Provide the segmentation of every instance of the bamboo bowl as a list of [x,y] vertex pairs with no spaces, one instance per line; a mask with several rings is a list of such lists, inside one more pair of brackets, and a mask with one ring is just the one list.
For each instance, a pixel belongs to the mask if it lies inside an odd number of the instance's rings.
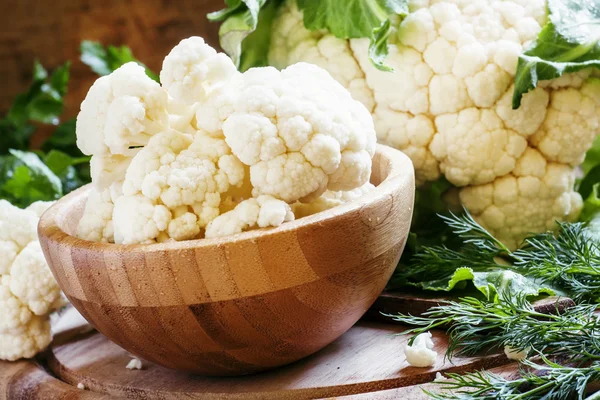
[[213,376],[247,374],[287,364],[316,352],[343,334],[365,313],[382,291],[396,266],[406,241],[411,221],[414,197],[414,171],[410,160],[399,151],[379,145],[373,161],[372,181],[378,187],[360,200],[271,229],[248,232],[224,238],[145,245],[124,245],[93,243],[73,236],[90,188],[84,187],[64,197],[42,216],[38,228],[40,241],[47,261],[60,286],[73,305],[97,330],[128,351],[142,358],[165,367]]

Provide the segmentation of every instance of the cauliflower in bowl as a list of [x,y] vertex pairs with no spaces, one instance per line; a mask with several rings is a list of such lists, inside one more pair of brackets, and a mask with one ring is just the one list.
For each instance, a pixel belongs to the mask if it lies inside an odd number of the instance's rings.
[[180,41],[165,58],[160,76],[162,87],[146,76],[143,68],[133,63],[126,64],[109,75],[101,78],[91,87],[81,107],[76,130],[79,148],[91,157],[93,186],[76,234],[86,240],[131,244],[223,236],[259,227],[277,226],[295,218],[293,210],[302,208],[302,216],[326,209],[356,198],[356,189],[362,194],[372,187],[368,184],[376,141],[375,128],[369,111],[323,69],[310,64],[298,63],[280,71],[271,67],[251,69],[243,73],[238,72],[230,58],[217,52],[197,36]]

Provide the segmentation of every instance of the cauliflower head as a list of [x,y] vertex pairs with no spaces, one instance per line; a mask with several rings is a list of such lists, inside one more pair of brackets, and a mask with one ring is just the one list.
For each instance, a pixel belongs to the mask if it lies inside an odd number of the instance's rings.
[[52,204],[48,202],[37,202],[24,209],[17,208],[4,200],[0,200],[0,247],[3,256],[0,262],[0,318],[0,360],[13,361],[22,358],[30,358],[47,347],[52,338],[50,326],[50,315],[65,304],[64,298],[46,262],[37,238],[37,225],[40,215]]
[[[548,163],[550,170],[560,169],[562,176],[570,175],[591,146],[600,126],[600,82],[588,70],[564,75],[559,79],[541,82],[536,89],[524,95],[520,108],[513,110],[511,102],[518,57],[537,37],[546,21],[546,1],[498,0],[483,1],[409,0],[410,13],[395,26],[390,37],[386,62],[395,71],[387,72],[377,69],[369,59],[369,39],[338,39],[326,30],[309,30],[304,26],[302,13],[294,0],[287,0],[278,10],[272,26],[268,63],[280,68],[299,62],[311,62],[325,69],[372,112],[379,141],[404,151],[413,161],[418,185],[444,177],[455,186],[463,188],[463,203],[485,227],[494,231],[491,218],[483,218],[474,206],[474,194],[515,179],[533,150]],[[535,206],[518,190],[513,197],[505,197],[496,207],[512,214],[503,236],[511,243],[519,243],[528,232],[546,228],[550,220],[570,220],[578,211],[581,200],[571,187],[562,184],[563,193],[539,191],[537,207],[553,198],[570,199],[571,207],[555,205],[526,226],[525,222]],[[486,201],[496,202],[496,198],[489,195]]]
[[[93,84],[82,106],[77,129],[78,144],[84,153],[91,154],[92,181],[97,184],[90,194],[76,235],[87,240],[125,244],[150,243],[234,234],[249,229],[276,226],[295,219],[289,204],[317,199],[326,191],[352,191],[368,182],[376,140],[375,128],[369,111],[326,71],[314,65],[301,63],[279,71],[272,67],[251,69],[243,73],[237,71],[230,58],[207,45],[202,38],[192,37],[181,41],[165,58],[160,76],[162,86],[146,77],[142,67],[129,63]],[[131,82],[122,83],[129,75]],[[121,82],[124,87],[112,87]],[[118,105],[119,113],[113,113]]]

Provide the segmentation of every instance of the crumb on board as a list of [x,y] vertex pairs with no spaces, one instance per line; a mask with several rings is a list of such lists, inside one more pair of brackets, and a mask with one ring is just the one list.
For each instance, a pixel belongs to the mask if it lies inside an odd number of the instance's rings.
[[435,377],[434,382],[438,382],[448,380],[448,379],[439,372],[437,372]]
[[86,388],[85,384],[84,384],[80,382],[77,384],[77,388],[81,390],[86,390]]
[[126,368],[132,370],[134,369],[141,370],[143,369],[143,365],[141,360],[137,358],[132,358],[127,365]]

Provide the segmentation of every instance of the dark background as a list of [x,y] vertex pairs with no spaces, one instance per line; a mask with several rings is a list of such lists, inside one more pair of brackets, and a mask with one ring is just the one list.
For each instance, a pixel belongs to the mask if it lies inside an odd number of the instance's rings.
[[174,45],[184,38],[195,35],[202,36],[213,46],[217,45],[218,23],[209,23],[205,16],[208,12],[224,8],[223,0],[10,0],[0,0],[0,117],[6,113],[15,95],[27,89],[30,83],[33,63],[36,58],[50,71],[67,60],[71,60],[71,75],[65,107],[64,119],[76,116],[79,106],[87,91],[97,76],[79,60],[79,45],[82,40],[96,40],[106,44],[130,46],[134,55],[151,69],[158,73],[163,59]]

